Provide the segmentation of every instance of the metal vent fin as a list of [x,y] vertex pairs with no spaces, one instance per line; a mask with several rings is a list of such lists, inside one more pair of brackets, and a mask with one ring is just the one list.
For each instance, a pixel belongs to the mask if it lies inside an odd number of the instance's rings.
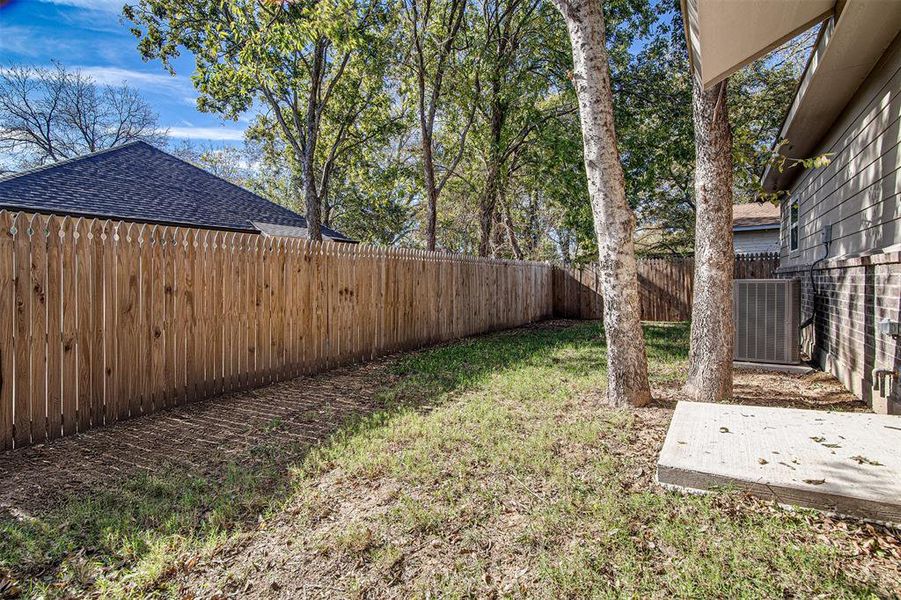
[[735,280],[734,285],[734,314],[736,333],[734,359],[740,361],[796,364],[800,362],[799,340],[800,304],[800,286],[798,280]]

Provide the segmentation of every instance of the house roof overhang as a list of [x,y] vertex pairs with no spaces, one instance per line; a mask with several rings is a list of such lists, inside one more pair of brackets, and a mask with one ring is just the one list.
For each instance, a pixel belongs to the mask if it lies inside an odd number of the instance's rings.
[[[784,141],[778,150],[784,156],[798,159],[811,158],[862,84],[901,29],[901,3],[896,0],[847,0],[835,16],[824,25],[781,128],[777,141]],[[783,169],[770,165],[765,170],[761,181],[764,191],[771,192],[788,190],[805,169],[796,166]]]
[[690,63],[695,74],[706,90],[746,65],[769,52],[793,37],[829,17],[835,8],[836,0],[680,0]]
[[[901,29],[901,0],[681,0],[683,19],[690,62],[694,75],[705,88],[710,88],[743,67],[820,22],[825,22],[776,141],[787,140],[779,148],[779,153],[792,158],[810,158],[875,65]],[[762,180],[764,190],[770,192],[789,189],[803,169],[798,167],[781,170],[771,166],[765,170]]]
[[777,223],[766,224],[764,225],[742,226],[734,226],[733,229],[734,232],[762,231],[771,230],[780,230],[780,225],[777,221]]

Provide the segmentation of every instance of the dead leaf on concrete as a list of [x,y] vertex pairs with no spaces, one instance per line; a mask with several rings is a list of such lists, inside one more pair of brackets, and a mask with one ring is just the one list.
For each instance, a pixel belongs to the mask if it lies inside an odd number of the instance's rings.
[[859,464],[866,464],[874,466],[884,466],[883,464],[877,461],[871,460],[861,455],[851,456],[850,459],[855,461]]

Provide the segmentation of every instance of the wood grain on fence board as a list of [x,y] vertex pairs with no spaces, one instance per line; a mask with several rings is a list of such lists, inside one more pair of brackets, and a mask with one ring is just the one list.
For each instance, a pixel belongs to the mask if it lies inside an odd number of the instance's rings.
[[15,275],[15,246],[11,229],[13,221],[11,215],[6,212],[0,212],[0,450],[11,448],[13,444],[13,428],[14,376],[15,334],[16,312],[14,279]]
[[[639,259],[637,263],[642,319],[648,321],[681,321],[690,319],[693,288],[694,259],[689,257]],[[587,265],[581,268],[567,267],[554,267],[553,303],[555,315],[569,318],[590,319],[599,319],[603,317],[600,275],[595,265]],[[778,266],[778,254],[769,253],[736,256],[734,274],[735,279],[770,278]]]
[[25,446],[233,390],[245,389],[389,353],[485,331],[515,326],[553,315],[553,268],[547,263],[519,263],[405,249],[391,249],[155,225],[0,212],[0,407],[0,449]]

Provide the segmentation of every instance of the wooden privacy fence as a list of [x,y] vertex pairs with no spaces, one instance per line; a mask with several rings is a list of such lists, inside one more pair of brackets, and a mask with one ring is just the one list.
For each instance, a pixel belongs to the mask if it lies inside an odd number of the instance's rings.
[[412,250],[391,249],[132,223],[0,213],[0,448],[26,446],[225,392],[246,389],[355,361],[485,331],[516,326],[552,315],[552,266],[544,263],[483,259]]
[[[642,319],[649,321],[680,321],[690,319],[693,289],[694,257],[682,258],[655,258],[638,260],[638,272]],[[555,267],[554,276],[554,313],[558,316],[583,319],[602,319],[602,310],[600,277],[596,265],[590,265],[583,268]],[[736,255],[734,277],[738,279],[771,278],[778,265],[778,253]]]

